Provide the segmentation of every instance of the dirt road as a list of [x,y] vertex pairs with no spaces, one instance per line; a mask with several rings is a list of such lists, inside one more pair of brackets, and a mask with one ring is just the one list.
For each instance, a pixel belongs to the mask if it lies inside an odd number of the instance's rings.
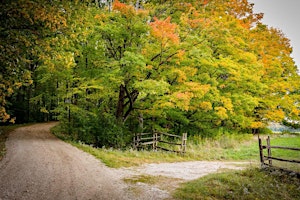
[[125,184],[115,176],[114,171],[106,167],[100,162],[93,157],[57,139],[49,133],[49,128],[53,126],[53,123],[47,123],[45,124],[40,124],[19,128],[10,134],[9,140],[7,142],[7,154],[4,159],[0,162],[0,199],[26,199],[31,200],[44,199],[62,199],[66,200],[71,199],[132,199],[128,193]]
[[[56,123],[43,123],[19,128],[10,134],[9,138],[6,144],[7,148],[7,154],[0,163],[0,200],[22,199],[35,200],[41,199],[61,200],[76,199],[81,200],[92,199],[108,200],[117,199],[141,199],[146,200],[157,199],[170,199],[169,191],[171,191],[182,182],[200,177],[210,173],[214,173],[220,169],[226,168],[241,169],[236,165],[241,163],[206,162],[202,161],[194,162],[172,163],[150,164],[138,167],[118,169],[112,169],[107,167],[92,156],[68,144],[61,141],[51,134],[49,130]],[[168,177],[167,182],[160,185],[150,185],[142,183],[132,184],[126,184],[122,179],[135,177],[143,174],[148,175]],[[169,182],[174,179],[174,183]],[[168,188],[163,187],[168,184]]]

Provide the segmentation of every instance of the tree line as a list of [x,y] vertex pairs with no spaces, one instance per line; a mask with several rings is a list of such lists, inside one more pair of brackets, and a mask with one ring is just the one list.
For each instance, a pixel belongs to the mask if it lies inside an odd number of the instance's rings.
[[1,51],[0,56],[1,69],[0,80],[0,119],[2,124],[13,122],[20,123],[38,121],[59,120],[62,131],[76,139],[97,146],[107,146],[122,147],[128,145],[133,132],[158,130],[179,134],[183,132],[204,137],[211,137],[224,133],[246,133],[263,130],[269,122],[279,122],[300,119],[299,98],[300,81],[295,63],[291,57],[292,49],[288,39],[280,30],[267,26],[261,22],[263,14],[253,12],[253,5],[246,0],[165,0],[145,1],[77,0],[71,1],[49,0],[16,0],[4,0],[0,7],[0,19],[1,23],[0,40]]

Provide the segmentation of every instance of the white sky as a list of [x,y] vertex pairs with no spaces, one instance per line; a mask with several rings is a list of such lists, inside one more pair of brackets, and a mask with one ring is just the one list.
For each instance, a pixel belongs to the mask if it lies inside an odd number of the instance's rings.
[[264,13],[264,17],[262,21],[266,25],[280,29],[286,36],[286,37],[290,39],[291,46],[293,47],[293,51],[292,56],[295,62],[298,67],[298,71],[300,72],[300,0],[248,0],[249,2],[254,3],[254,13]]

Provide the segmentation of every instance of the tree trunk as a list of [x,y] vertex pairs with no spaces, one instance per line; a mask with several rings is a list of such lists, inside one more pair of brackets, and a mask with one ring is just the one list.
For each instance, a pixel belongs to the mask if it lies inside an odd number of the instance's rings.
[[119,91],[119,96],[117,106],[116,115],[116,119],[120,122],[124,121],[123,120],[124,110],[125,104],[124,106],[125,92],[125,88],[121,83]]

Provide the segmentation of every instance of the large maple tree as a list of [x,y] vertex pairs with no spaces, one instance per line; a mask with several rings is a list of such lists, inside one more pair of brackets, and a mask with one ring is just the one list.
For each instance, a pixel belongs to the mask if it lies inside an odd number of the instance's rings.
[[[211,136],[228,132],[236,132],[241,133],[264,128],[270,121],[299,120],[299,76],[294,62],[291,57],[292,49],[288,40],[281,31],[268,27],[261,22],[262,14],[253,13],[253,5],[246,0],[158,1],[92,1],[54,2],[42,5],[35,1],[17,1],[21,6],[15,7],[13,1],[8,1],[0,16],[11,16],[15,13],[22,13],[15,18],[0,18],[6,24],[1,35],[1,44],[4,49],[0,56],[2,69],[0,90],[1,94],[1,121],[9,119],[5,108],[10,108],[12,113],[17,113],[17,107],[26,94],[27,110],[30,115],[26,120],[47,120],[55,118],[60,120],[62,129],[77,139],[100,146],[105,145],[126,145],[132,132],[141,131],[161,130],[178,133],[187,132],[203,136]],[[23,89],[16,92],[17,87]]]

